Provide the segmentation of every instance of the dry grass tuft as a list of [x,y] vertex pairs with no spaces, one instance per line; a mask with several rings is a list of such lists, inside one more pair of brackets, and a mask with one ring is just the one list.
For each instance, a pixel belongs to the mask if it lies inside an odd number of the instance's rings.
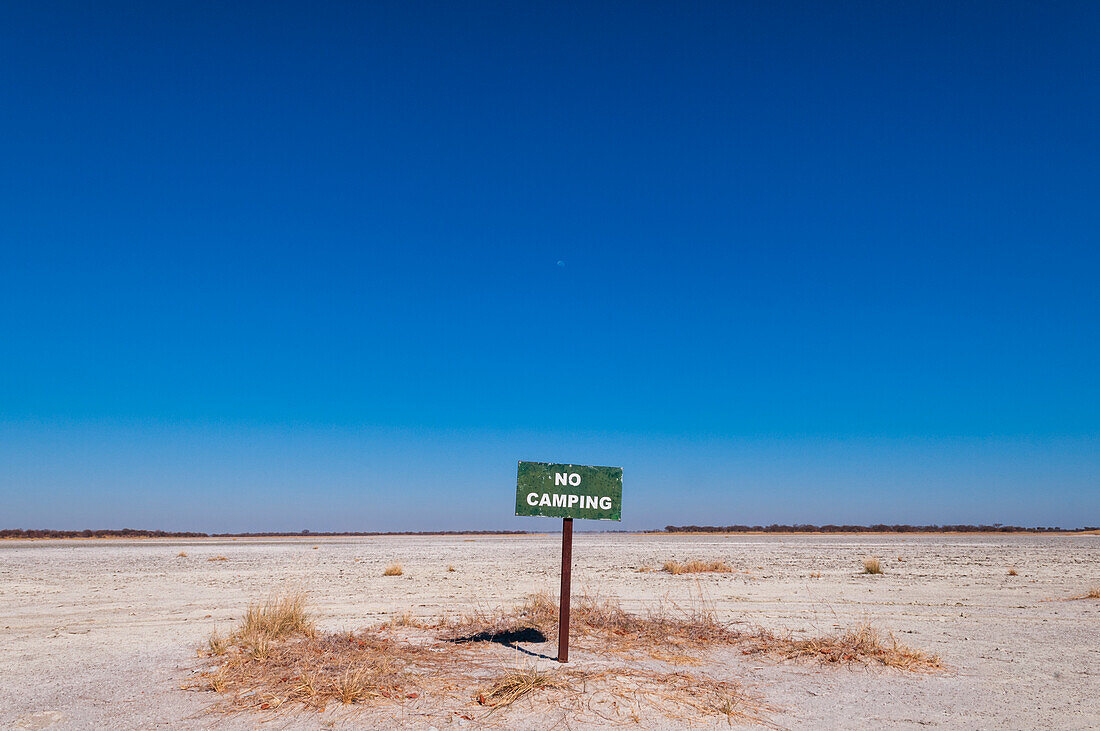
[[683,563],[673,560],[665,562],[662,567],[663,571],[675,575],[690,573],[732,573],[733,569],[726,562],[717,560],[707,562],[701,560],[695,559]]
[[347,670],[335,681],[334,686],[336,697],[344,704],[353,704],[369,697],[372,693],[371,673],[366,667],[353,670]]
[[403,575],[403,566],[399,563],[395,563],[397,564],[392,564],[386,567],[383,573],[383,576],[398,576]]
[[455,572],[456,570],[455,566],[453,565],[448,565],[447,568],[447,572]]
[[188,554],[184,551],[180,551],[177,555],[177,557],[184,558],[188,557]]
[[494,681],[489,688],[477,695],[477,702],[481,705],[497,708],[509,706],[522,697],[528,694],[541,689],[557,689],[568,688],[570,684],[565,676],[533,669],[510,671]]
[[219,562],[228,561],[228,558],[223,555],[218,555],[218,556],[206,559],[207,561],[214,562]]
[[393,618],[387,622],[383,623],[382,628],[405,627],[423,627],[426,625],[414,616],[413,612],[406,611],[398,614],[395,614]]
[[211,655],[219,656],[223,655],[228,651],[232,644],[231,638],[221,635],[215,628],[208,641],[208,649]]
[[864,569],[862,573],[874,575],[883,574],[884,572],[880,562],[877,558],[868,558],[863,561],[863,565]]
[[1007,573],[1008,576],[1017,576],[1018,574],[1015,568],[1010,568]]
[[315,625],[306,610],[306,594],[296,593],[273,598],[261,603],[250,603],[235,638],[274,640],[296,635],[311,637],[315,636]]

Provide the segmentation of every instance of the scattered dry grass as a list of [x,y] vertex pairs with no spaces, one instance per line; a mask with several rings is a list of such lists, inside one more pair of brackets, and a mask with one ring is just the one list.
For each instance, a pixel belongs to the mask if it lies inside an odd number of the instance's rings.
[[675,575],[690,573],[732,573],[733,569],[726,562],[717,560],[709,561],[705,561],[694,559],[683,563],[673,560],[667,561],[662,565],[662,570],[668,573]]
[[448,565],[447,568],[447,572],[455,572],[456,570],[455,566],[453,565]]
[[177,555],[177,557],[184,558],[188,557],[188,554],[184,551],[180,551]]
[[[572,599],[570,638],[572,647],[622,658],[646,658],[691,665],[700,661],[694,656],[718,646],[733,644],[742,636],[730,626],[718,620],[710,607],[700,600],[685,608],[667,603],[656,607],[646,614],[636,614],[625,611],[615,600],[587,595]],[[445,636],[457,641],[496,641],[534,630],[556,641],[558,624],[558,604],[556,598],[544,591],[530,596],[512,612],[474,612],[445,627]]]
[[1018,576],[1018,572],[1014,569],[1016,568],[1010,568],[1007,573],[1008,576]]
[[403,575],[404,571],[402,566],[399,562],[395,564],[392,564],[386,567],[383,573],[383,576],[398,576]]
[[1082,594],[1069,597],[1070,600],[1095,599],[1100,599],[1100,586],[1094,587]]
[[761,631],[744,633],[718,620],[702,600],[685,609],[665,603],[646,614],[632,614],[610,599],[587,596],[575,598],[571,638],[575,652],[590,654],[602,660],[591,670],[565,666],[502,669],[501,645],[544,641],[556,633],[558,607],[554,596],[538,592],[510,611],[476,612],[458,619],[424,623],[405,612],[379,627],[356,633],[322,634],[316,631],[301,593],[251,604],[233,632],[224,636],[215,630],[207,643],[210,667],[189,687],[219,694],[221,710],[276,709],[288,704],[321,710],[331,703],[358,705],[402,704],[429,695],[428,713],[479,721],[521,704],[528,712],[538,712],[539,704],[585,724],[623,725],[659,714],[680,727],[723,716],[732,724],[753,723],[770,726],[769,716],[777,711],[746,691],[739,681],[690,670],[690,666],[706,662],[716,647],[739,647],[743,652],[781,659],[812,659],[829,664],[867,663],[909,670],[932,670],[941,667],[937,658],[897,643],[890,635],[884,640],[869,625],[827,638],[797,639]]
[[864,566],[863,574],[869,574],[876,575],[884,573],[881,563],[877,558],[868,558],[863,561],[863,568]]
[[819,572],[813,572],[809,574],[809,578],[814,579],[820,579],[823,575]]
[[937,655],[926,653],[898,642],[892,634],[882,637],[877,630],[867,623],[834,635],[816,638],[798,639],[789,635],[777,635],[763,630],[759,631],[749,639],[742,653],[764,655],[786,660],[797,659],[808,659],[827,664],[855,664],[880,665],[902,670],[924,672],[941,670],[945,667]]
[[223,555],[220,555],[207,559],[207,561],[214,562],[219,562],[228,561],[227,557]]

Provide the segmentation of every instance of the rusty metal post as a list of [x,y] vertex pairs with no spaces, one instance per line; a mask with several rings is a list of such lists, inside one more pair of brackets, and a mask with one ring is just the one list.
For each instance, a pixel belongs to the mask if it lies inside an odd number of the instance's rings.
[[561,586],[559,616],[558,649],[558,661],[563,664],[568,662],[569,623],[570,611],[572,533],[573,518],[563,518]]

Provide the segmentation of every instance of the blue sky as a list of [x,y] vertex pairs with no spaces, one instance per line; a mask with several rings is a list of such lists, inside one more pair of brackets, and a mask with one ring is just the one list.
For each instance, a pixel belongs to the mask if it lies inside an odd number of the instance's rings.
[[623,465],[625,529],[678,523],[993,522],[1073,526],[1100,522],[1100,62],[1100,6],[1090,3],[888,3],[475,3],[39,3],[5,6],[0,30],[0,480],[0,527],[122,527],[211,530],[551,529],[553,520],[512,517],[516,459]]

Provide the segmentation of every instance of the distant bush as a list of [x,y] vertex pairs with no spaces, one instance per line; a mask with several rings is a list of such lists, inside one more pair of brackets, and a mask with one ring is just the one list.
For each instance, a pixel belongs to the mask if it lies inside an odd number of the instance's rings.
[[868,574],[884,574],[880,561],[876,558],[868,558],[863,561],[864,570],[863,573]]

